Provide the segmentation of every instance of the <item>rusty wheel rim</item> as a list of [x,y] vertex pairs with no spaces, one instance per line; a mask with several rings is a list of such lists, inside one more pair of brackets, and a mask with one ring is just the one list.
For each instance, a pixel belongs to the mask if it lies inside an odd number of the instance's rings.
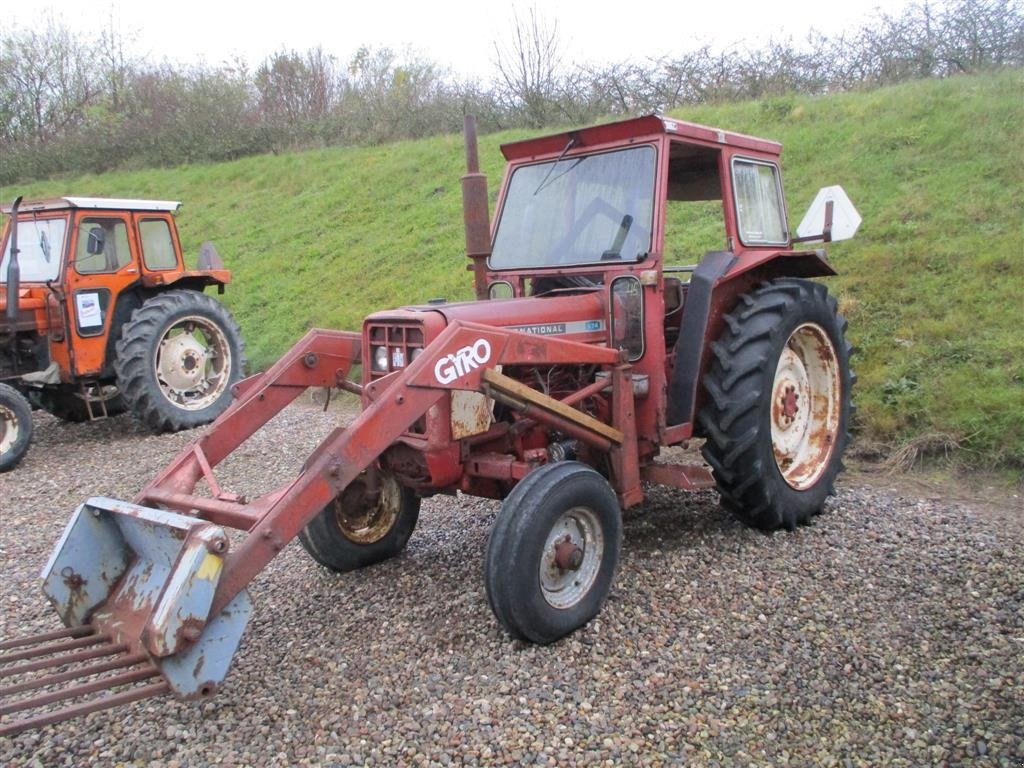
[[823,474],[834,450],[840,422],[841,388],[839,365],[834,345],[825,330],[815,323],[804,323],[794,330],[787,341],[779,358],[773,382],[770,418],[773,453],[778,469],[789,486],[797,490],[805,490],[813,486]]
[[379,476],[380,494],[375,504],[370,504],[367,498],[367,488],[364,478],[357,478],[332,502],[335,522],[344,536],[351,541],[358,544],[372,544],[384,538],[393,527],[401,511],[402,499],[401,487],[393,477],[382,474]]
[[4,454],[10,450],[18,439],[20,427],[14,411],[6,406],[0,404],[0,454]]
[[574,507],[561,515],[547,536],[540,564],[540,583],[544,600],[554,608],[563,610],[573,607],[587,595],[596,580],[603,559],[604,545],[603,531],[594,512],[589,507]]
[[225,334],[218,324],[202,316],[189,316],[178,321],[167,330],[157,346],[154,370],[161,393],[177,408],[190,411],[200,410],[213,404],[223,393],[228,386],[232,362],[230,345]]

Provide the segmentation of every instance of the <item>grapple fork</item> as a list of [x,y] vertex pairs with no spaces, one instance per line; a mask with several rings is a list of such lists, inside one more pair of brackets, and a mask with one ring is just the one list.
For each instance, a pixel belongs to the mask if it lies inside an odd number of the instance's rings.
[[92,498],[77,509],[43,572],[43,590],[67,628],[0,644],[0,734],[8,734],[171,691],[185,699],[211,695],[224,677],[252,609],[244,589],[211,620],[208,616],[229,542],[221,527],[190,517],[102,498]]
[[145,653],[131,653],[127,645],[116,643],[89,624],[0,643],[0,735],[6,736],[168,692],[170,688],[166,681],[150,682],[161,674]]

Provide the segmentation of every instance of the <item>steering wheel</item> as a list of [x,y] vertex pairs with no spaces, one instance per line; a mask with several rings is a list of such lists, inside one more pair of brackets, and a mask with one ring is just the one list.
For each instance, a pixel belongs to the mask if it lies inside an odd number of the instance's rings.
[[[595,197],[581,213],[567,233],[553,247],[546,262],[550,265],[571,262],[570,253],[570,247],[596,217],[603,216],[615,222],[621,222],[620,226],[625,227],[627,234],[634,225],[634,219],[617,209],[601,197]],[[625,233],[620,239],[625,240]]]

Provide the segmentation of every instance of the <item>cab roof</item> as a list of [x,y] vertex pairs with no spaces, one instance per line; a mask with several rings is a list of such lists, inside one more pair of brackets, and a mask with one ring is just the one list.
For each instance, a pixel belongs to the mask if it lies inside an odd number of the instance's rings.
[[[69,209],[83,209],[176,212],[181,205],[180,201],[134,199],[79,197],[60,197],[37,200],[22,201],[19,212],[36,212]],[[12,208],[12,204],[2,204],[0,208],[0,212],[10,215]]]
[[503,144],[500,149],[508,161],[528,159],[558,154],[564,151],[569,142],[574,141],[572,149],[605,144],[647,139],[663,135],[675,136],[700,142],[723,145],[775,156],[780,156],[782,145],[777,142],[679,120],[656,114],[650,114],[641,117],[578,129],[536,138]]

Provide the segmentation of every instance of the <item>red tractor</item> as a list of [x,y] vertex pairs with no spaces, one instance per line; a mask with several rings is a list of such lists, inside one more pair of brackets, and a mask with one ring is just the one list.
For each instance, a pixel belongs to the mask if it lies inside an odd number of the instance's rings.
[[[467,174],[463,179],[467,242],[477,292],[475,301],[414,306],[371,314],[360,332],[312,330],[270,370],[237,383],[229,409],[128,503],[95,497],[80,505],[44,570],[44,590],[67,628],[43,636],[7,641],[8,664],[41,652],[77,662],[85,645],[114,657],[102,668],[113,676],[50,694],[24,696],[0,712],[43,710],[0,725],[8,733],[166,691],[184,698],[209,696],[223,679],[252,608],[245,587],[294,536],[318,563],[341,573],[399,555],[416,525],[421,497],[458,492],[503,500],[485,554],[486,593],[497,620],[512,636],[540,644],[555,641],[592,619],[602,607],[614,577],[622,535],[621,510],[642,503],[645,482],[691,490],[717,487],[724,505],[746,523],[765,530],[793,529],[821,511],[841,468],[851,418],[849,348],[835,300],[815,278],[835,274],[823,250],[794,249],[794,242],[850,237],[860,220],[839,187],[822,190],[795,239],[787,223],[777,143],[653,115],[504,145],[508,166],[490,227],[485,179],[478,171],[474,125],[467,119]],[[220,487],[213,468],[308,387],[338,387],[360,394],[363,411],[349,426],[336,428],[308,458],[300,474],[253,498]],[[703,437],[707,468],[658,460],[663,449]],[[691,251],[693,233],[715,244],[706,254]],[[66,685],[74,675],[62,673],[36,685]],[[76,697],[106,687],[119,690],[80,702]],[[245,534],[231,546],[225,528]],[[348,379],[358,364],[362,381]]]
[[232,277],[209,242],[200,248],[197,270],[185,267],[174,216],[181,203],[173,201],[67,197],[23,202],[21,198],[1,210],[8,217],[0,242],[0,373],[0,408],[0,472],[14,467],[28,450],[32,435],[31,407],[42,408],[64,420],[75,422],[100,419],[128,410],[154,432],[171,431],[208,424],[229,406],[232,386],[244,371],[243,344],[238,326],[224,306],[202,291],[214,285],[221,292]]

